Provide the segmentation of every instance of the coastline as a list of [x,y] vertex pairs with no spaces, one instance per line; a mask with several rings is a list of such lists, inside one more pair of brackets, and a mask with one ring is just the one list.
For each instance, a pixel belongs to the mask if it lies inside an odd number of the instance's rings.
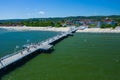
[[[3,27],[5,26],[1,27],[0,28],[3,29],[17,31],[32,31],[30,30],[37,31],[53,31],[60,32],[64,32],[69,30],[69,27],[58,27],[60,28],[52,27],[10,27],[12,26],[8,27]],[[79,30],[76,32],[90,33],[120,33],[120,29],[114,29],[108,28],[104,29],[98,28],[88,28],[83,30]]]
[[19,31],[32,31],[30,30],[35,31],[53,31],[60,32],[60,31],[64,32],[69,30],[69,28],[67,27],[62,27],[58,28],[54,27],[13,27],[9,26],[11,27],[0,27],[2,29],[8,30]]
[[78,30],[77,32],[90,33],[120,33],[120,29],[114,29],[108,28],[104,29],[98,28],[88,28],[84,30]]

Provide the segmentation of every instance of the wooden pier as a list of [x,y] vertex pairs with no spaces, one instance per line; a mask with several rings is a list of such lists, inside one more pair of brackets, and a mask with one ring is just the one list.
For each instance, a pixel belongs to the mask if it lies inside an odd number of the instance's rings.
[[24,49],[14,53],[1,58],[0,59],[0,69],[2,69],[8,66],[13,63],[18,61],[19,60],[20,60],[25,57],[26,57],[31,54],[39,50],[42,52],[47,51],[48,51],[54,47],[52,46],[61,40],[67,37],[68,36],[72,35],[72,34],[78,30],[78,28],[74,27],[72,28],[70,28],[70,30],[66,32],[63,32],[51,38],[41,42],[39,42],[36,44],[31,44],[24,46]]

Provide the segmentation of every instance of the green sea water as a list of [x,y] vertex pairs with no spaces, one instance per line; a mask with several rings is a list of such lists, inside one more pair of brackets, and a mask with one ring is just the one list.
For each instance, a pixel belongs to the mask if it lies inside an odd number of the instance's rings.
[[[110,33],[75,33],[74,36],[71,36],[67,38],[55,45],[54,49],[56,49],[50,54],[41,54],[36,57],[32,59],[28,62],[22,66],[9,73],[2,78],[4,80],[120,80],[120,34]],[[39,35],[37,34],[39,33],[35,34],[33,35]]]

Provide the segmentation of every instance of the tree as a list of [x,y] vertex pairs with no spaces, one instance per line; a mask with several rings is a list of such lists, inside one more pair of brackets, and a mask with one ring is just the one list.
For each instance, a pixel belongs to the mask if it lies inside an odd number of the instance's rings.
[[55,25],[55,27],[62,27],[61,23],[59,22],[58,21]]
[[102,23],[101,28],[115,28],[117,26],[114,24],[103,24]]

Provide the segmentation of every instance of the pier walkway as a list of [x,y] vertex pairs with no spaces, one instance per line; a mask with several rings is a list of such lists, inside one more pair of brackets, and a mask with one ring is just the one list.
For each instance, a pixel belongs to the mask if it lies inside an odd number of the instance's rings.
[[38,51],[39,50],[43,51],[47,51],[51,49],[53,46],[54,42],[58,41],[59,40],[63,39],[68,36],[71,35],[79,29],[75,27],[72,28],[70,28],[70,30],[66,32],[63,32],[51,38],[41,42],[39,42],[35,44],[30,44],[23,47],[25,48],[21,50],[12,54],[8,55],[4,57],[0,58],[0,69],[4,68],[13,63],[16,62],[21,59],[33,53],[34,52]]

